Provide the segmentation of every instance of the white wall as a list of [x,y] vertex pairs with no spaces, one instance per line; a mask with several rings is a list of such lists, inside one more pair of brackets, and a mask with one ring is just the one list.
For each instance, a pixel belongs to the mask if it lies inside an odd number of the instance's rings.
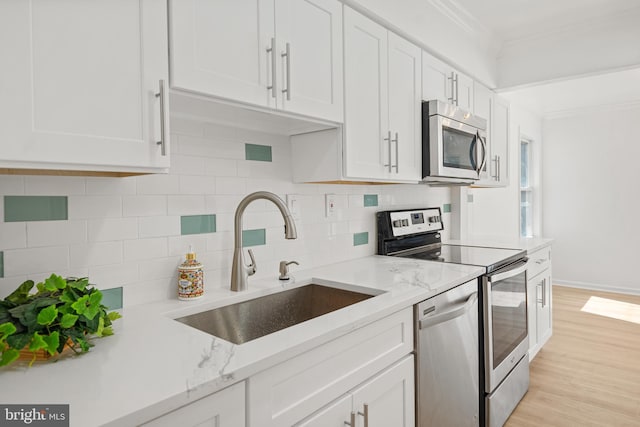
[[[254,278],[276,276],[280,260],[296,260],[301,263],[291,271],[374,254],[376,250],[375,211],[394,207],[439,206],[450,202],[450,190],[445,188],[432,188],[422,185],[381,185],[377,186],[293,184],[291,179],[290,144],[288,137],[176,118],[171,121],[172,140],[171,169],[169,175],[153,175],[125,178],[101,178],[0,175],[0,249],[4,254],[4,278],[0,278],[0,298],[4,297],[28,278],[40,280],[54,272],[63,275],[87,276],[100,288],[124,287],[124,306],[176,297],[176,268],[191,244],[205,266],[205,288],[228,287],[233,245],[233,216],[238,202],[248,193],[260,190],[272,191],[284,198],[288,194],[298,194],[302,218],[297,222],[298,240],[284,240],[282,218],[274,205],[265,201],[253,202],[244,216],[244,229],[266,228],[266,245],[253,247],[259,270]],[[56,195],[69,197],[69,221],[3,222],[3,195]],[[216,214],[217,232],[207,234],[181,235],[180,215]],[[244,143],[271,145],[273,162],[245,161]],[[324,193],[336,193],[337,213],[332,220],[324,218]],[[363,207],[363,194],[378,194],[379,207]],[[368,244],[354,246],[353,233],[368,232]],[[444,220],[449,221],[450,214],[444,214]]]
[[[539,178],[540,174],[540,150],[542,146],[542,121],[538,116],[516,105],[511,105],[509,149],[509,186],[501,188],[469,188],[466,193],[472,196],[473,201],[467,203],[468,219],[468,237],[481,239],[497,237],[512,238],[519,236],[519,187],[520,135],[524,135],[534,141],[534,151],[533,155],[534,165],[534,185],[540,194]],[[534,234],[539,236],[541,231],[539,225],[541,216],[539,199],[535,209],[534,214]]]
[[614,108],[605,108],[589,113],[545,120],[543,129],[545,141],[543,153],[543,235],[554,238],[554,281],[590,287],[596,287],[627,292],[640,293],[640,281],[634,268],[638,265],[638,256],[640,201],[637,188],[640,153],[640,144],[637,135],[637,126],[640,115],[640,105]]

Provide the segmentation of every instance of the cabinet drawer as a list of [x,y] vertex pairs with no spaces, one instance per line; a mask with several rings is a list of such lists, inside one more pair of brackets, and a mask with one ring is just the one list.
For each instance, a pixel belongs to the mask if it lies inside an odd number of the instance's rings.
[[532,278],[534,277],[549,267],[551,263],[551,247],[547,246],[528,255],[529,259],[528,278]]
[[291,425],[326,405],[413,350],[413,319],[411,307],[366,326],[251,377],[248,384],[249,420],[250,425],[275,426]]

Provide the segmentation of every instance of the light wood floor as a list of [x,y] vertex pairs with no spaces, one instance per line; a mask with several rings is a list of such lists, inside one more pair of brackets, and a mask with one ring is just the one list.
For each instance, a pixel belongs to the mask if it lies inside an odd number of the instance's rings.
[[[616,300],[640,305],[640,296],[633,296],[575,289],[566,287],[553,286],[553,336],[541,350],[531,364],[530,389],[505,425],[509,427],[591,426],[640,427],[640,324],[588,313],[580,311],[591,296]],[[640,307],[631,307],[631,312],[637,315],[636,321],[640,323]]]

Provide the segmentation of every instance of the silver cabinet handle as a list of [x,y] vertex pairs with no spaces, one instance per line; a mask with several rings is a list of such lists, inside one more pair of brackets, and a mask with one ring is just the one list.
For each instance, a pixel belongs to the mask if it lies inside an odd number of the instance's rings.
[[388,163],[383,165],[384,167],[388,167],[389,174],[390,173],[392,169],[392,165],[391,146],[392,141],[391,136],[391,132],[389,129],[387,137],[382,140],[387,141],[388,145]]
[[276,58],[275,41],[275,37],[271,37],[271,43],[270,47],[266,49],[268,56],[271,56],[271,85],[266,88],[272,91],[272,98],[276,98],[277,94],[276,93],[277,89],[276,82]]
[[396,174],[399,173],[399,141],[398,134],[396,131],[395,135],[395,139],[391,141],[395,142],[395,155],[396,159],[394,167],[393,165],[392,167],[396,169]]
[[282,90],[282,93],[286,93],[287,100],[291,100],[291,69],[290,64],[291,66],[291,60],[290,43],[286,43],[286,47],[285,52],[281,54],[281,57],[286,57],[286,88]]
[[546,278],[536,285],[541,289],[541,297],[536,301],[541,304],[541,308],[544,308],[546,305]]
[[[459,92],[458,79],[459,77],[457,73],[455,75],[455,105],[458,106],[459,104]],[[452,94],[453,96],[453,91]]]
[[446,99],[452,102],[451,103],[455,104],[454,89],[454,72],[452,71],[450,77],[447,77],[448,80],[451,80],[451,96]]
[[368,404],[364,404],[363,406],[364,406],[363,412],[358,411],[358,415],[360,415],[364,417],[364,427],[368,427],[369,425],[368,420],[369,422],[369,415]]
[[497,156],[497,180],[500,181],[501,181],[501,157],[499,156]]
[[350,417],[350,422],[345,421],[344,424],[351,427],[355,427],[356,424],[355,420],[356,414],[355,412],[351,412]]
[[166,131],[165,122],[166,118],[165,103],[165,97],[164,80],[160,78],[159,83],[159,92],[155,94],[155,98],[159,98],[160,116],[160,140],[155,143],[161,146],[161,155],[166,157]]
[[498,161],[499,156],[497,155],[495,155],[493,160],[492,161],[494,164],[495,162],[495,170],[496,170],[495,174],[491,175],[491,176],[494,180],[499,181],[498,175],[499,165],[499,159]]

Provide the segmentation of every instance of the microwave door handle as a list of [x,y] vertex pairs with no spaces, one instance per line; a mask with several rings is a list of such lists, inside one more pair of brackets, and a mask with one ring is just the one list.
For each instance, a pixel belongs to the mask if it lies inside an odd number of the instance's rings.
[[483,153],[482,161],[478,169],[478,173],[479,175],[484,168],[486,164],[487,158],[487,149],[485,140],[481,137],[479,131],[477,134],[477,139],[479,140],[482,147]]
[[477,171],[476,165],[478,164],[477,161],[477,135],[476,135],[471,143],[469,150],[469,155],[471,163],[472,168],[476,171]]

